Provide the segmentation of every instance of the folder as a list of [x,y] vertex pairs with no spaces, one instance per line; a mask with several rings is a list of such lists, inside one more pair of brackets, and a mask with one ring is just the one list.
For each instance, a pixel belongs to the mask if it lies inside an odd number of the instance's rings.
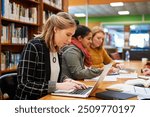
[[96,93],[96,98],[98,98],[108,100],[124,100],[130,98],[138,96],[134,94],[130,94],[116,91],[103,91],[105,92],[100,92]]

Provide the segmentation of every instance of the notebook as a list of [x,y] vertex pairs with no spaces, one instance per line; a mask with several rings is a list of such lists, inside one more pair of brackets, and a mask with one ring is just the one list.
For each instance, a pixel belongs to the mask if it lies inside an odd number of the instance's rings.
[[85,98],[90,96],[99,86],[100,84],[104,79],[110,69],[112,65],[113,64],[109,64],[104,66],[104,70],[103,71],[99,77],[99,78],[96,82],[94,86],[90,86],[86,89],[78,90],[74,90],[69,92],[67,91],[57,91],[53,93],[50,93],[53,95],[62,96],[77,97]]
[[124,100],[130,98],[138,96],[137,95],[126,93],[115,91],[106,91],[102,92],[96,93],[96,97],[101,99],[110,100]]

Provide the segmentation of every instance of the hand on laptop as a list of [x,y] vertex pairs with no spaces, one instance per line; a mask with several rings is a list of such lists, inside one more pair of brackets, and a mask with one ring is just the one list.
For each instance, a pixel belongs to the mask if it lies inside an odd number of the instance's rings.
[[59,90],[70,90],[81,89],[85,89],[88,87],[83,83],[81,83],[81,82],[70,79],[65,79],[64,82],[60,83],[57,83],[56,85],[56,89]]
[[76,89],[86,89],[88,87],[83,83],[79,82],[79,81],[72,80],[70,81],[80,86]]
[[124,69],[125,67],[126,66],[122,63],[117,63],[116,66],[116,68],[120,69]]
[[115,75],[119,73],[119,69],[114,67],[113,67],[109,70],[108,75]]
[[71,82],[76,84],[80,86],[78,89],[86,89],[87,87],[85,84],[78,81],[73,80],[73,79],[68,78],[63,81],[65,82]]

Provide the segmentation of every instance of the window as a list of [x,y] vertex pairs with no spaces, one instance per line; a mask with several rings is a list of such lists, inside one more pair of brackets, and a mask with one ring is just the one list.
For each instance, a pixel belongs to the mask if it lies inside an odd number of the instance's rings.
[[119,48],[122,47],[124,47],[124,26],[122,25],[106,25],[105,27],[104,25],[104,30],[106,33],[105,45],[107,45]]
[[149,34],[147,33],[140,33],[138,34],[130,34],[129,43],[130,46],[138,47],[142,47],[141,48],[150,46],[149,43]]
[[130,31],[129,44],[130,46],[143,48],[144,47],[149,47],[150,45],[150,35],[149,37],[150,31],[149,33],[150,29],[150,25],[148,24],[141,24],[137,25],[130,25]]

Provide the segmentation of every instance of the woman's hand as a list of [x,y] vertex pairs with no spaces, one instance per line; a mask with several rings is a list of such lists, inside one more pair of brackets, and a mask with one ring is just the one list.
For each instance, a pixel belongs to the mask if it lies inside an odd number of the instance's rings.
[[109,70],[108,74],[119,73],[119,69],[114,67],[113,67]]
[[81,89],[86,89],[87,87],[85,84],[78,81],[73,80],[73,79],[68,78],[63,81],[65,82],[71,82],[81,86],[83,88]]
[[122,69],[126,66],[125,65],[121,63],[117,63],[116,66],[116,68],[121,69]]
[[70,79],[65,79],[64,82],[60,83],[57,83],[56,85],[56,89],[63,90],[71,90],[74,89],[72,90],[77,89],[86,89],[87,87],[85,84],[78,81],[77,81]]

